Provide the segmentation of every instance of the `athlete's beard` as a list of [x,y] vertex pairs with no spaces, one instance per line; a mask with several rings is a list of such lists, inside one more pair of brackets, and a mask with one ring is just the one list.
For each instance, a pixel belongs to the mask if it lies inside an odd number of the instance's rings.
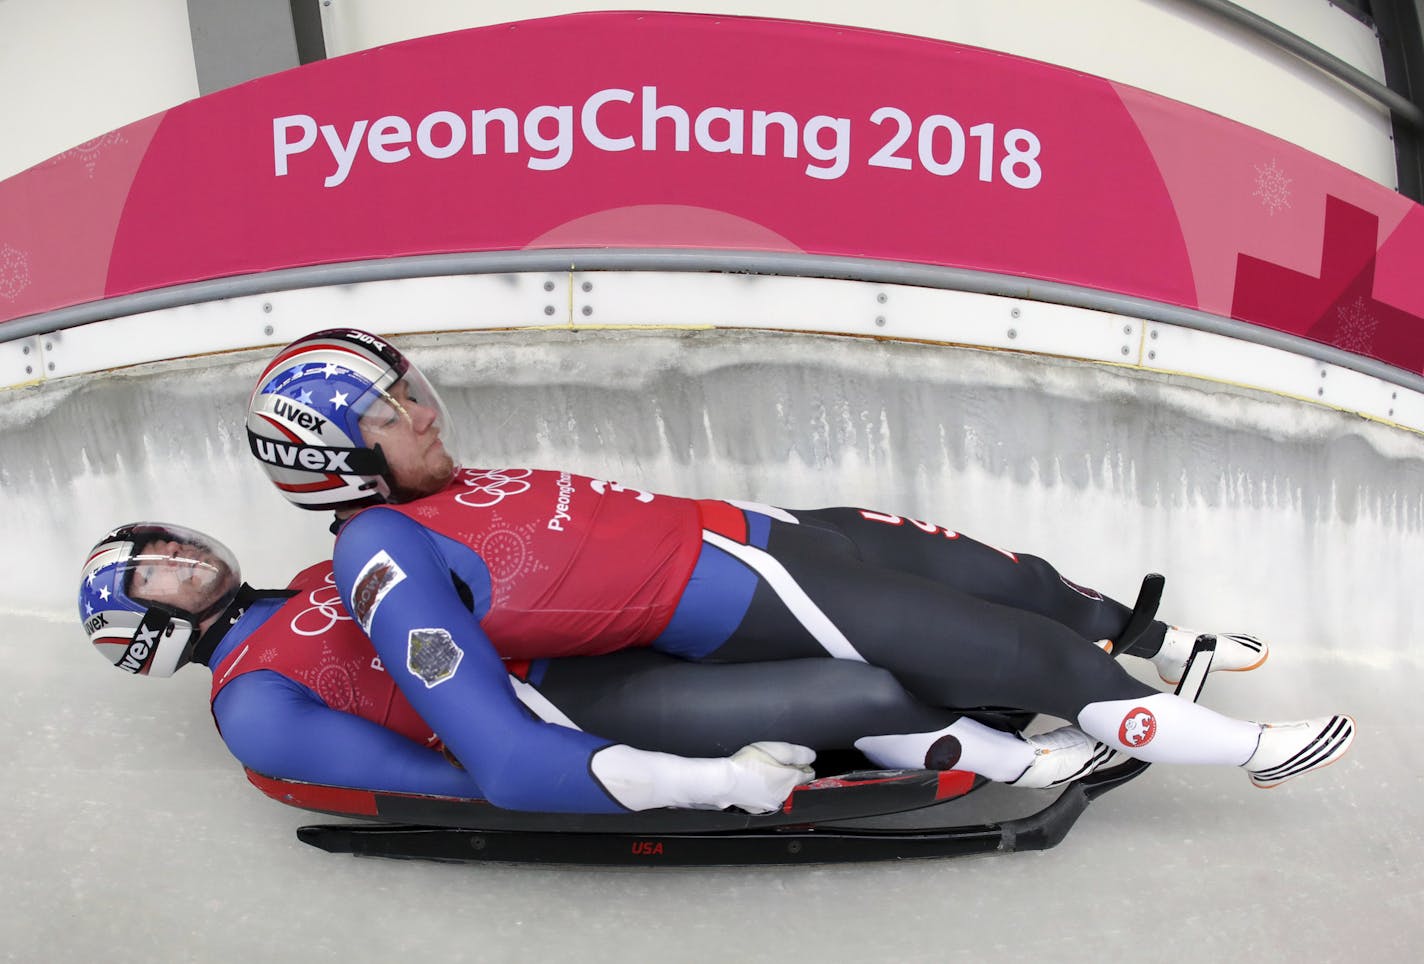
[[417,479],[400,481],[390,480],[391,495],[390,501],[397,504],[409,502],[434,494],[444,489],[454,478],[459,467],[449,454],[445,453],[441,463],[426,470]]

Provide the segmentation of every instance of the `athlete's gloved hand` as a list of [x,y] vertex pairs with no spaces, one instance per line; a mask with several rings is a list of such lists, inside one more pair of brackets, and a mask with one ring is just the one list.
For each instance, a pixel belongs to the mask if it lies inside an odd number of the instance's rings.
[[815,752],[807,747],[781,742],[758,742],[742,748],[726,760],[733,780],[724,800],[719,802],[720,806],[736,806],[752,813],[770,813],[779,809],[795,787],[813,780],[816,776],[810,765],[815,760]]
[[815,778],[809,764],[816,758],[813,749],[781,742],[759,742],[748,746],[725,758],[690,758],[614,744],[596,751],[590,759],[590,770],[608,794],[621,805],[634,812],[659,807],[677,807],[695,809],[720,809],[735,806],[756,814],[777,811],[795,786]]

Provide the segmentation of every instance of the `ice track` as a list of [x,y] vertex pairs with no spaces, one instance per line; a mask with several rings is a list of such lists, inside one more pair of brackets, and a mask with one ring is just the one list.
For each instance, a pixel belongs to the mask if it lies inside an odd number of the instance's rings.
[[[0,394],[0,475],[8,552],[0,595],[9,696],[0,702],[4,819],[0,823],[0,956],[9,961],[728,960],[1012,961],[1420,960],[1424,946],[1415,918],[1424,895],[1424,728],[1416,703],[1424,609],[1424,438],[1312,405],[1219,386],[1027,356],[804,336],[722,332],[599,334],[445,335],[403,342],[439,385],[458,428],[455,448],[471,466],[554,465],[679,494],[737,496],[797,507],[859,502],[939,522],[1002,546],[1048,556],[1074,580],[1129,598],[1147,569],[1168,574],[1163,616],[1195,627],[1252,630],[1272,639],[1273,658],[1257,673],[1216,675],[1202,701],[1238,716],[1281,720],[1339,710],[1356,714],[1361,732],[1351,756],[1329,770],[1273,791],[1253,790],[1240,772],[1161,767],[1095,803],[1057,850],[997,857],[774,869],[644,870],[412,864],[329,856],[297,843],[292,830],[310,818],[261,797],[222,748],[206,708],[207,673],[191,667],[167,682],[123,677],[90,652],[74,617],[72,583],[86,549],[113,523],[158,515],[212,532],[234,547],[252,584],[279,584],[330,545],[321,519],[288,508],[249,459],[241,432],[241,409],[265,352],[65,381]],[[1005,790],[976,804],[1030,807]]]

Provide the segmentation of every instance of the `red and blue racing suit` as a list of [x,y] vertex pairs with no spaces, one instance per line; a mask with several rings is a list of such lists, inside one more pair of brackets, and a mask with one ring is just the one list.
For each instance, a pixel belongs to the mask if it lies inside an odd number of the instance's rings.
[[[1072,718],[1087,702],[1152,694],[1089,641],[1117,636],[1127,619],[1127,607],[1067,581],[1042,559],[998,550],[934,525],[868,510],[829,509],[801,512],[658,495],[570,473],[530,469],[464,470],[441,492],[409,503],[365,509],[342,527],[334,554],[335,578],[343,599],[404,693],[497,805],[518,809],[562,809],[595,812],[618,809],[588,772],[588,759],[609,740],[533,719],[508,685],[503,659],[607,654],[647,647],[692,660],[747,662],[831,656],[886,669],[921,700],[937,708],[1006,707]],[[1164,624],[1151,633],[1160,645]]]

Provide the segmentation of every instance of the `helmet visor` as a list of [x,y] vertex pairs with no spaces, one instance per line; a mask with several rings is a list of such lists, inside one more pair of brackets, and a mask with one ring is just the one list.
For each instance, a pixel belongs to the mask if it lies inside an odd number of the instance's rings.
[[115,529],[94,547],[81,574],[79,600],[80,616],[91,642],[111,662],[133,673],[168,676],[185,660],[203,621],[227,608],[241,587],[241,576],[234,556],[224,545],[194,530],[161,524],[141,523]]
[[404,502],[440,491],[454,477],[456,462],[444,445],[444,433],[448,420],[443,403],[422,373],[412,366],[386,390],[363,400],[364,406],[360,413],[359,434],[364,445],[380,452],[386,467],[385,477],[390,487],[389,502]]
[[86,571],[86,584],[98,583],[116,596],[141,606],[159,606],[197,622],[225,607],[235,596],[242,578],[231,550],[202,533],[179,526],[142,523],[125,527],[93,557]]
[[421,433],[434,429],[442,434],[449,422],[443,402],[424,374],[412,365],[394,383],[384,390],[371,389],[351,406],[359,417],[358,428],[361,439],[370,447],[397,431],[413,431]]
[[196,538],[197,533],[181,533],[170,530],[154,533],[143,541],[135,541],[135,552],[120,568],[127,597],[137,602],[162,606],[193,617],[199,621],[222,609],[235,593],[239,583],[235,562],[221,545]]

